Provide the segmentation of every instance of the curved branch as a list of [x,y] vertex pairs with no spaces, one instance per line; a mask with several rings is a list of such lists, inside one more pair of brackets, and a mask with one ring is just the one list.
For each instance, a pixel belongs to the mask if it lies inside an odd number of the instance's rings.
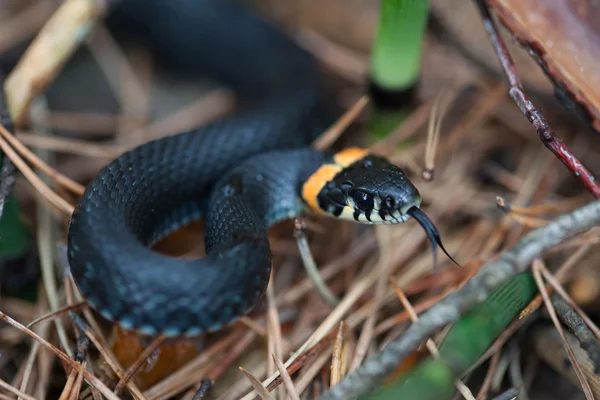
[[438,330],[453,322],[476,305],[484,302],[490,293],[519,273],[526,271],[533,260],[545,251],[600,224],[600,201],[596,201],[560,217],[523,237],[513,248],[507,251],[498,259],[485,265],[475,276],[458,291],[451,294],[424,313],[403,335],[388,345],[384,350],[371,356],[358,368],[351,372],[341,381],[321,396],[319,400],[354,399],[372,389],[404,360],[407,355]]

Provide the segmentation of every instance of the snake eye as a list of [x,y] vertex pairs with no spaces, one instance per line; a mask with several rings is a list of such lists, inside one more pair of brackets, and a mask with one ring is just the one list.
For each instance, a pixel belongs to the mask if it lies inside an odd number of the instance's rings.
[[374,206],[374,201],[372,196],[365,192],[360,190],[357,190],[353,195],[353,199],[355,203],[360,209],[365,211],[372,210]]

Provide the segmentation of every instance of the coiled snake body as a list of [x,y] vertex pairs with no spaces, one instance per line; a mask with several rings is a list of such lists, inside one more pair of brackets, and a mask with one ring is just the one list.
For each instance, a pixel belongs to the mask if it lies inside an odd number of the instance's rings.
[[[401,223],[412,215],[421,222],[427,219],[419,210],[420,196],[402,170],[383,159],[356,148],[329,155],[309,148],[310,142],[332,123],[337,115],[331,108],[314,60],[274,28],[236,4],[221,0],[124,0],[120,15],[143,32],[162,56],[185,72],[208,71],[235,90],[250,105],[230,116],[196,130],[146,143],[124,154],[105,167],[87,187],[71,219],[68,237],[68,255],[72,275],[89,304],[106,318],[117,321],[124,328],[168,336],[195,335],[227,325],[251,310],[265,290],[270,275],[271,255],[267,235],[267,228],[282,219],[291,218],[309,210],[322,214],[369,223]],[[166,234],[197,218],[206,220],[206,257],[195,260],[177,259],[152,251],[149,247]]]

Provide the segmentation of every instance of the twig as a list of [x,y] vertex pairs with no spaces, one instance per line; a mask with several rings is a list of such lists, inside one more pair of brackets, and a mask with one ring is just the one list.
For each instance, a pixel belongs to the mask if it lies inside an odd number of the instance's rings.
[[590,171],[575,157],[564,143],[553,131],[549,126],[540,110],[536,108],[526,95],[523,87],[517,74],[515,66],[509,53],[499,34],[486,3],[484,0],[475,0],[481,14],[484,26],[487,32],[499,58],[503,70],[511,86],[509,93],[522,112],[534,127],[539,135],[542,142],[584,185],[596,198],[600,198],[600,186]]
[[307,365],[303,375],[296,381],[296,387],[299,393],[303,393],[309,385],[315,378],[324,367],[330,358],[330,354],[324,353],[317,357],[314,361]]
[[300,400],[299,396],[292,380],[286,368],[283,364],[281,360],[273,352],[272,356],[277,368],[279,371],[287,390],[289,396],[293,400]]
[[430,116],[427,135],[427,142],[425,152],[424,170],[422,172],[422,177],[427,181],[434,180],[435,157],[438,147],[440,133],[443,120],[452,102],[456,96],[456,88],[453,88],[453,90],[443,89],[436,97]]
[[[39,342],[34,341],[30,349],[28,357],[25,365],[25,369],[19,390],[27,393],[27,388],[30,380],[35,362],[38,358],[40,346]],[[43,324],[45,325],[40,326],[37,333],[42,337],[47,336],[48,324]],[[38,308],[40,312],[47,307],[46,301],[41,301],[43,302],[38,303]]]
[[86,157],[90,157],[101,158],[105,160],[111,160],[118,157],[126,150],[125,146],[114,144],[95,143],[88,140],[75,139],[58,137],[42,137],[26,133],[18,133],[15,138],[20,142],[33,148],[43,149]]
[[433,105],[433,102],[428,102],[421,105],[413,112],[394,130],[390,134],[374,143],[370,148],[371,151],[380,155],[387,156],[391,154],[396,146],[406,139],[414,135],[417,131],[427,120]]
[[72,311],[78,311],[87,306],[87,302],[83,301],[72,304],[66,305],[55,310],[51,312],[45,314],[37,318],[26,325],[28,328],[32,328],[35,325],[46,320],[50,319],[54,319],[67,314]]
[[520,389],[520,400],[529,400],[526,389],[526,385],[524,381],[520,360],[521,356],[520,348],[518,340],[514,339],[510,342],[508,351],[509,365],[509,375],[511,383],[515,388]]
[[591,331],[587,326],[584,321],[560,296],[555,294],[551,296],[552,303],[560,319],[578,339],[581,346],[587,353],[594,367],[594,372],[600,373],[600,345]]
[[90,341],[86,335],[81,332],[77,337],[76,344],[75,353],[73,358],[76,362],[83,363],[85,359],[89,349]]
[[493,400],[516,400],[520,392],[516,388],[512,388],[494,398]]
[[493,376],[496,371],[500,357],[501,352],[495,352],[491,358],[486,375],[482,384],[479,392],[475,400],[482,400],[486,398],[491,385]]
[[541,260],[535,259],[532,267],[533,271],[533,275],[540,291],[549,314],[561,338],[566,351],[575,372],[580,382],[583,391],[587,399],[594,399],[594,397],[588,382],[579,365],[571,347],[566,339],[565,334],[550,300],[549,295],[544,285],[540,270]]
[[90,373],[81,365],[70,358],[66,354],[46,340],[42,338],[34,332],[24,326],[12,318],[0,311],[0,319],[23,332],[51,351],[70,367],[78,371],[82,371],[84,378],[97,388],[107,399],[114,400],[119,400],[101,380]]
[[29,395],[12,386],[6,382],[0,379],[0,388],[3,388],[12,393],[19,396],[20,397],[24,400],[36,400],[36,399]]
[[242,367],[238,367],[246,376],[262,400],[275,400],[275,399],[262,384],[257,378],[248,371]]
[[206,379],[201,382],[201,383],[199,388],[192,399],[193,400],[203,400],[206,396],[214,384],[214,382],[210,380]]
[[153,399],[166,397],[169,392],[181,382],[185,381],[188,382],[191,378],[190,376],[193,372],[202,370],[210,361],[219,359],[219,355],[227,349],[233,346],[237,342],[243,339],[243,335],[233,332],[209,347],[195,358],[147,390],[144,393],[148,399]]
[[[103,339],[99,337],[79,315],[71,311],[70,316],[72,321],[95,346],[114,373],[121,379],[122,379],[125,374],[124,370],[117,359]],[[145,400],[146,398],[134,382],[128,381],[126,384],[133,398],[137,400]]]
[[[10,159],[3,153],[2,157],[0,173],[0,217],[2,216],[4,207],[12,191],[16,180],[15,177],[15,167]],[[4,87],[5,77],[1,70],[0,73],[0,125],[5,126],[7,130],[14,132],[13,124],[8,105],[5,100]]]
[[320,295],[330,306],[334,307],[338,305],[339,301],[335,295],[330,290],[321,275],[312,254],[306,237],[304,224],[300,219],[296,219],[294,232],[299,250],[307,275],[311,280]]
[[[54,262],[55,248],[53,245],[54,221],[50,212],[44,205],[40,194],[35,196],[38,200],[36,205],[37,217],[37,237],[39,260],[43,283],[50,307],[50,311],[54,311],[60,308],[59,290],[56,278],[56,271]],[[72,356],[67,333],[62,319],[55,319],[54,324],[60,343],[67,354]],[[38,101],[31,110],[31,117],[34,121],[34,128],[38,130],[35,122],[40,116],[45,114],[46,107],[43,101]],[[47,185],[48,179],[40,178]],[[45,134],[41,130],[38,134]],[[34,154],[35,158],[39,158]]]
[[[408,299],[405,294],[399,286],[395,285],[394,288],[403,306],[409,313],[412,323],[415,323],[419,318],[414,308]],[[475,399],[470,390],[460,379],[455,380],[455,385],[462,396],[467,400],[475,400]],[[426,342],[426,346],[431,355],[437,360],[440,356],[439,351],[437,347],[431,338],[428,338]]]
[[76,182],[64,175],[58,172],[25,146],[13,135],[7,130],[4,126],[0,125],[0,135],[9,143],[11,147],[34,166],[47,175],[50,179],[71,191],[73,193],[77,195],[82,195],[84,191],[84,186]]
[[86,38],[94,23],[104,12],[104,2],[100,0],[69,0],[64,2],[47,22],[7,79],[5,87],[7,96],[7,102],[16,126],[22,125],[27,114],[27,110],[32,100],[45,89],[67,60]]
[[138,357],[134,363],[129,366],[120,379],[117,385],[114,390],[114,394],[119,394],[122,389],[128,384],[131,379],[154,352],[163,344],[166,339],[166,336],[159,336],[150,343]]
[[[380,250],[379,258],[376,264],[373,268],[374,271],[378,271],[379,277],[375,285],[373,300],[375,304],[374,308],[378,309],[384,298],[386,292],[388,280],[393,263],[392,264],[393,245],[388,230],[383,226],[377,226],[375,232]],[[350,364],[350,370],[356,369],[362,362],[365,357],[370,346],[379,312],[372,312],[365,321],[355,349],[354,356]]]
[[[538,325],[532,332],[532,342],[534,349],[534,354],[541,360],[574,385],[579,385],[579,379],[574,372],[571,363],[567,359],[564,344],[559,334],[554,325],[545,325]],[[570,332],[564,331],[565,336],[576,357],[577,361],[590,384],[595,399],[600,398],[600,388],[598,375],[593,372],[594,367],[587,354],[581,347],[577,339]]]
[[353,106],[349,109],[330,127],[313,142],[314,148],[321,150],[327,149],[336,141],[352,122],[354,122],[369,102],[368,96],[361,96]]
[[26,3],[24,8],[15,14],[8,16],[2,18],[2,23],[0,27],[0,54],[5,54],[14,46],[24,42],[30,37],[35,35],[52,14],[58,6],[58,3],[47,1],[35,1],[37,2]]
[[[513,321],[495,341],[485,353],[481,356],[479,360],[468,369],[466,373],[467,374],[473,371],[492,355],[498,353],[502,347],[512,336],[512,335],[526,323],[526,317],[530,315],[540,307],[543,301],[541,296],[539,293],[521,312],[518,318]],[[579,249],[569,256],[565,262],[557,270],[555,279],[558,281],[564,280],[568,273],[586,254],[589,249],[589,245],[582,245]]]
[[559,281],[561,279],[564,277],[564,273],[559,276],[558,271],[555,278],[543,265],[542,274],[544,277],[551,285],[556,292],[563,300],[569,306],[576,312],[581,319],[588,327],[591,332],[600,340],[600,330],[598,327],[575,302],[567,293]]
[[334,386],[340,381],[342,377],[344,372],[342,368],[343,364],[343,335],[344,321],[340,321],[335,343],[334,344],[332,356],[331,369],[330,386]]
[[[274,272],[271,270],[271,278],[267,287],[266,293],[267,307],[267,323],[268,333],[266,337],[268,341],[268,352],[274,355],[272,359],[268,360],[268,373],[271,374],[275,372],[276,366],[276,358],[280,358],[284,356],[283,343],[282,338],[281,323],[278,312],[273,288],[275,279],[274,278]],[[279,388],[279,393],[280,397],[284,398],[284,393],[282,388]]]
[[455,321],[474,306],[483,302],[492,291],[508,281],[517,274],[526,270],[530,263],[543,252],[578,234],[582,233],[600,223],[600,202],[596,201],[562,216],[543,227],[529,233],[520,240],[515,247],[505,253],[496,260],[487,264],[479,270],[477,274],[458,291],[451,294],[423,314],[418,321],[411,325],[401,337],[392,342],[382,351],[370,357],[357,369],[349,373],[339,384],[332,388],[321,397],[322,400],[341,399],[352,399],[364,394],[395,369],[411,351],[417,348],[421,342],[446,325]]
[[[6,157],[10,158],[11,160],[17,167],[25,177],[44,198],[47,202],[69,216],[72,214],[74,207],[49,187],[16,153],[8,143],[4,139],[0,137],[0,147]],[[5,128],[1,125],[0,126],[0,131]]]

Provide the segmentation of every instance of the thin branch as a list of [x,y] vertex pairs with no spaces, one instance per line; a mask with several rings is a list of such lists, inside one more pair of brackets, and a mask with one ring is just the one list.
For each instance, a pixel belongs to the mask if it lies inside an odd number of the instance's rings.
[[95,21],[104,15],[105,7],[102,1],[94,0],[68,0],[63,3],[45,24],[6,80],[5,87],[9,109],[16,125],[20,126],[25,121],[29,105],[38,94],[44,91],[69,58],[87,37],[93,26]]
[[410,352],[418,347],[422,342],[444,326],[455,321],[462,315],[476,305],[484,302],[490,293],[529,267],[532,261],[542,253],[566,240],[586,231],[600,223],[600,200],[561,216],[543,227],[529,233],[520,240],[517,245],[496,260],[487,264],[479,270],[477,274],[458,291],[451,294],[423,314],[418,321],[411,325],[403,335],[389,344],[384,350],[371,356],[357,369],[349,373],[340,383],[322,395],[321,400],[342,399],[354,399],[370,390],[401,363]]
[[475,400],[482,400],[486,398],[489,390],[492,383],[492,379],[497,368],[500,357],[501,352],[495,352],[491,358],[486,375],[482,384],[479,392]]
[[1,311],[0,312],[0,319],[29,336],[51,351],[65,363],[65,364],[78,371],[82,371],[84,377],[89,383],[93,385],[109,400],[119,400],[101,380],[90,373],[80,364],[74,361],[63,352],[52,344],[18,322]]
[[518,396],[521,393],[516,388],[512,388],[494,398],[493,400],[516,400]]
[[[551,285],[556,292],[562,299],[578,316],[584,324],[586,324],[591,334],[593,333],[597,339],[600,339],[600,330],[596,324],[590,318],[568,294],[562,286],[559,280],[558,272],[556,279],[546,268],[542,268],[542,273],[544,277]],[[564,273],[561,277],[564,277]]]
[[31,328],[35,325],[48,319],[52,320],[60,317],[72,311],[78,311],[87,306],[87,302],[83,301],[72,304],[66,305],[55,310],[49,313],[47,313],[39,317],[27,324],[27,328]]
[[343,375],[343,366],[344,362],[343,357],[344,357],[343,348],[343,341],[344,321],[340,322],[336,338],[333,349],[331,367],[330,386],[336,385],[341,379]]
[[201,400],[205,399],[206,396],[214,384],[214,382],[210,381],[212,380],[204,379],[201,383],[199,388],[192,399],[193,400]]
[[297,218],[295,222],[294,234],[307,276],[310,278],[316,289],[326,303],[333,307],[337,306],[339,303],[339,299],[333,294],[320,274],[320,273],[313,256],[305,233],[305,224],[301,219]]
[[[101,337],[94,332],[82,317],[75,313],[71,312],[70,315],[72,321],[81,331],[94,345],[102,356],[108,365],[119,379],[124,379],[126,372],[108,346]],[[125,377],[125,383],[134,399],[139,400],[145,400],[146,398],[134,382],[129,381]],[[115,395],[119,393],[114,392]]]
[[538,259],[535,259],[533,265],[533,275],[540,291],[549,314],[562,340],[565,349],[575,372],[580,382],[583,391],[587,399],[594,399],[592,391],[578,362],[574,353],[567,340],[562,326],[559,321],[556,311],[552,305],[549,295],[542,279],[541,270],[542,261]]
[[[403,306],[409,313],[412,323],[415,323],[419,318],[414,308],[402,290],[398,285],[394,284],[394,288]],[[455,385],[462,396],[467,400],[475,400],[475,399],[469,388],[459,379],[455,380]],[[435,359],[439,359],[440,356],[438,348],[432,339],[428,338],[426,342],[426,347],[430,353]]]
[[120,379],[117,385],[114,390],[114,393],[118,395],[123,388],[128,384],[131,379],[140,369],[143,365],[161,345],[165,342],[166,338],[165,336],[158,336],[150,343],[138,357],[134,363],[129,366],[123,375]]
[[[5,205],[12,192],[16,180],[15,177],[15,167],[11,160],[6,155],[2,154],[2,157],[0,173],[0,217],[2,216]],[[1,70],[0,72],[0,125],[5,126],[7,130],[14,132],[13,122],[5,99],[4,88],[5,77]]]
[[275,400],[275,399],[262,384],[257,378],[248,371],[242,367],[238,367],[241,371],[247,378],[258,393],[262,400]]
[[[74,207],[49,187],[23,160],[4,139],[0,136],[0,148],[6,157],[10,158],[12,163],[18,168],[23,175],[42,196],[47,202],[58,210],[64,213],[68,216],[72,214]],[[0,124],[0,132],[5,128]]]
[[580,162],[559,137],[555,134],[546,121],[541,111],[536,108],[528,98],[517,74],[516,68],[491,16],[488,6],[484,0],[475,0],[481,14],[483,21],[483,25],[487,32],[499,58],[503,70],[511,86],[509,93],[522,112],[534,127],[539,135],[542,142],[583,184],[596,198],[600,198],[600,186],[591,172]]
[[288,396],[293,400],[301,400],[291,378],[286,368],[283,364],[281,360],[273,352],[272,356],[277,368],[282,376],[283,381],[288,393]]
[[368,96],[362,96],[356,101],[354,105],[350,108],[330,127],[313,142],[314,148],[322,150],[329,148],[342,134],[347,129],[350,124],[356,120],[369,102]]
[[36,399],[23,392],[4,381],[0,379],[0,388],[2,388],[9,392],[19,396],[20,397],[24,400],[36,400]]
[[82,195],[85,189],[84,186],[76,182],[57,171],[41,159],[33,152],[20,142],[15,136],[10,133],[6,127],[0,125],[0,135],[7,141],[10,146],[26,160],[45,174],[53,181],[69,190],[76,195]]
[[521,365],[521,350],[518,341],[513,339],[509,345],[508,354],[507,354],[509,361],[509,373],[510,381],[514,388],[520,389],[520,400],[529,400],[529,397],[527,393],[527,388],[523,376]]
[[590,360],[594,366],[594,372],[599,373],[600,371],[600,344],[596,339],[592,332],[585,323],[585,322],[569,305],[569,304],[558,295],[554,294],[551,298],[552,303],[560,319],[577,338],[581,346],[587,353]]

